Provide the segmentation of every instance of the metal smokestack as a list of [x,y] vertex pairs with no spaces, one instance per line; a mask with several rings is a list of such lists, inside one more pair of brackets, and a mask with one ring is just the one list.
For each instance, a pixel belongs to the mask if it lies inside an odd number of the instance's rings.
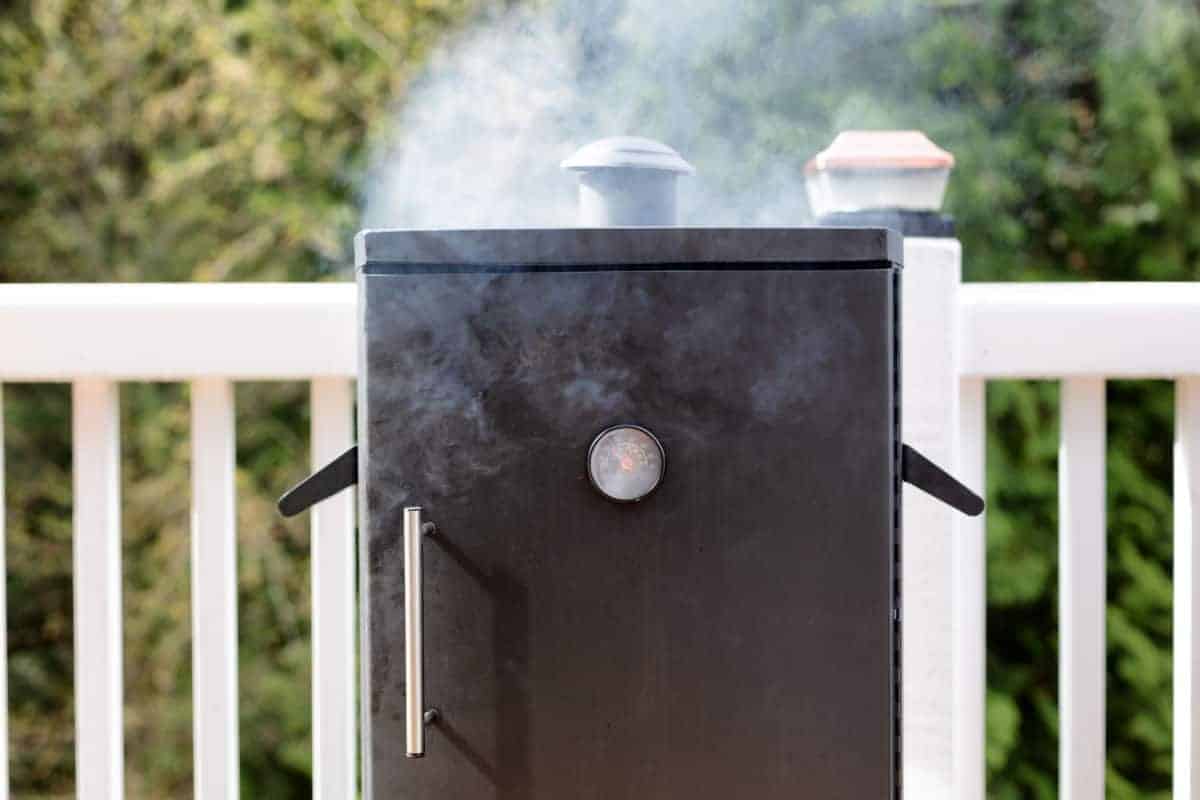
[[579,173],[579,226],[584,227],[618,227],[673,226],[678,224],[676,179],[680,175],[694,174],[695,169],[672,148],[657,141],[640,137],[623,136],[603,139],[590,143],[562,162],[561,168]]

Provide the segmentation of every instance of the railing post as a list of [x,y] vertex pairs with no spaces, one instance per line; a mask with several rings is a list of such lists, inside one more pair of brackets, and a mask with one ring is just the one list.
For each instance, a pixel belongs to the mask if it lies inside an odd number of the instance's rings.
[[[956,511],[906,485],[903,493],[901,698],[903,791],[907,800],[980,800],[956,786],[956,779],[978,783],[974,776],[957,775],[956,757],[972,765],[976,759],[956,750],[956,696],[982,691],[978,675],[958,675],[955,669],[965,663],[956,653],[956,603],[961,599],[955,591],[982,592],[983,586],[956,584]],[[960,423],[958,355],[959,319],[958,291],[961,280],[961,246],[955,238],[905,238],[901,341],[902,361],[903,439],[952,472],[958,468]],[[964,631],[971,637],[982,634],[978,631]]]
[[[955,158],[918,131],[845,131],[806,165],[806,182],[810,203],[821,224],[893,228],[905,234],[901,310],[901,366],[902,431],[903,439],[951,472],[960,472],[960,461],[971,461],[971,477],[982,479],[983,383],[960,384],[961,286],[961,248],[953,233],[953,220],[939,212]],[[984,723],[982,527],[962,528],[970,536],[959,542],[959,518],[945,505],[906,486],[902,498],[901,587],[901,786],[908,800],[983,800],[983,727]],[[966,452],[960,451],[960,431],[969,437]],[[966,405],[960,418],[960,390]]]

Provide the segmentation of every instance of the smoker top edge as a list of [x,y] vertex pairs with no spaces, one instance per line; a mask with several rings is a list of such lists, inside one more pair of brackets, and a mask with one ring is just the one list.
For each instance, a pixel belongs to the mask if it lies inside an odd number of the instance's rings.
[[747,264],[760,263],[820,264],[832,268],[853,268],[869,263],[889,262],[897,266],[902,264],[903,240],[897,232],[883,228],[808,227],[782,228],[752,228],[649,227],[643,228],[575,228],[363,230],[355,238],[355,263],[360,269],[374,264],[405,265],[535,265],[612,266],[675,263]]

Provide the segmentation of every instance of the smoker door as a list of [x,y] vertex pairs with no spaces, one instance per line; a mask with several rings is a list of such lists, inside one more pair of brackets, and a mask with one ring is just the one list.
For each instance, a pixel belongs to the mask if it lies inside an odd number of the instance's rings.
[[[896,458],[894,269],[744,269],[364,275],[364,629],[366,794],[378,800],[704,800],[720,798],[862,800],[892,797],[895,752],[893,691]],[[425,701],[442,715],[426,732],[426,758],[405,758],[402,510],[418,504],[439,529],[423,546]],[[667,469],[659,489],[639,503],[619,504],[602,497],[589,482],[585,459],[594,436],[618,422],[644,425],[663,442]]]

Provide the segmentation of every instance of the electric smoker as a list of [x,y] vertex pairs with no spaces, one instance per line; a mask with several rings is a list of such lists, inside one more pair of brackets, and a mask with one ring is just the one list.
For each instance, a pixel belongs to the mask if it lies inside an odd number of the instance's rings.
[[356,240],[360,309],[359,447],[301,484],[280,502],[289,515],[353,482],[360,482],[364,794],[375,798],[525,800],[645,798],[890,798],[899,794],[899,501],[904,478],[972,514],[983,502],[901,443],[898,347],[901,237],[886,229],[723,229],[674,227],[674,180],[690,168],[672,150],[625,138],[587,147],[566,165],[583,172],[584,227],[572,229],[364,231]]

